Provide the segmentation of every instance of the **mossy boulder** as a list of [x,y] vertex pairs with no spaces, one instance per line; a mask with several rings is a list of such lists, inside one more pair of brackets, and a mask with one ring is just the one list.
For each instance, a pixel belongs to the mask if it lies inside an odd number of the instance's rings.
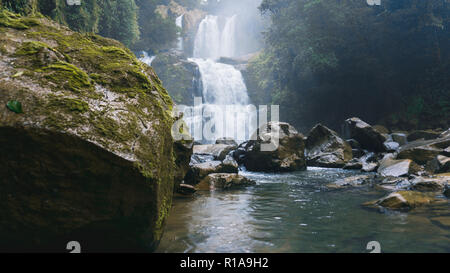
[[[0,9],[0,105],[0,162],[0,250],[64,251],[68,241],[76,240],[81,243],[83,251],[150,251],[155,248],[162,234],[163,225],[171,206],[175,175],[179,167],[171,131],[174,120],[172,113],[172,101],[153,69],[138,61],[132,52],[117,41],[90,34],[76,33],[45,18],[23,17]],[[6,106],[9,101],[21,102],[22,113],[13,112]]]
[[409,210],[418,207],[428,205],[435,203],[441,203],[444,201],[435,198],[433,194],[425,193],[414,191],[398,191],[390,194],[378,200],[373,201],[369,202],[363,204],[363,206],[372,207],[381,207],[394,210]]

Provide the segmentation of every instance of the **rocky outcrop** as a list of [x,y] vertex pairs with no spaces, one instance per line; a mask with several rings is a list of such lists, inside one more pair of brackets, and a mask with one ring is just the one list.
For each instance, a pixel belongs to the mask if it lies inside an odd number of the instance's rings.
[[307,163],[309,166],[330,167],[342,167],[352,159],[352,150],[351,146],[337,135],[337,133],[326,127],[320,124],[319,124],[311,129],[305,142],[305,150],[307,158]]
[[[89,244],[83,244],[83,251],[151,251],[156,247],[162,233],[162,228],[170,208],[177,167],[173,141],[170,130],[174,120],[171,115],[172,101],[152,68],[138,61],[132,52],[116,41],[95,35],[76,33],[45,18],[20,17],[1,10],[0,71],[0,162],[0,250],[63,251],[67,242],[75,239]],[[19,104],[22,111],[16,111]]]
[[238,174],[222,173],[213,173],[204,178],[200,183],[196,185],[196,190],[206,190],[227,189],[234,189],[257,184],[256,182]]
[[306,170],[306,160],[304,154],[305,145],[304,142],[304,136],[296,131],[295,128],[287,123],[281,122],[270,122],[262,126],[258,131],[259,133],[256,137],[255,133],[252,138],[257,140],[250,140],[246,145],[246,153],[243,161],[246,168],[251,171],[278,172]]
[[238,173],[237,164],[233,163],[225,163],[225,164],[220,161],[210,161],[196,164],[192,164],[190,169],[185,178],[185,183],[195,185],[201,182],[204,178],[210,174],[215,173]]
[[381,133],[377,131],[371,126],[365,122],[358,118],[354,117],[354,118],[347,119],[344,123],[343,128],[343,136],[347,139],[354,139],[358,141],[363,149],[366,149],[372,151],[379,152],[383,152],[386,150],[383,144],[386,140],[385,136]]
[[373,201],[362,204],[365,206],[372,207],[381,207],[394,210],[409,210],[418,207],[428,205],[439,201],[432,194],[428,194],[414,191],[399,191],[390,194],[378,200]]

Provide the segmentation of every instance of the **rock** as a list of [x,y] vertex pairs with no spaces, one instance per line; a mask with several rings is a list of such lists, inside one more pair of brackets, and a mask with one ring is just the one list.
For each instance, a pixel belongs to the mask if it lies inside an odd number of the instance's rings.
[[212,155],[217,160],[224,160],[226,156],[229,153],[233,150],[237,148],[237,146],[236,145],[216,144],[208,144],[204,145],[194,145],[193,150],[193,154]]
[[359,176],[354,176],[341,179],[327,185],[328,188],[332,189],[336,189],[350,187],[360,186],[367,183],[372,179],[373,179],[373,176],[367,175],[357,175]]
[[372,172],[377,171],[378,167],[379,167],[378,163],[368,162],[364,162],[362,165],[362,166],[361,170],[365,172]]
[[373,129],[382,134],[389,134],[390,132],[385,126],[381,125],[375,125],[374,124]]
[[255,185],[256,182],[238,174],[220,173],[213,173],[215,174],[210,174],[201,181],[196,187],[199,190],[205,190],[226,189],[233,189],[248,186]]
[[191,185],[185,184],[180,184],[178,188],[177,189],[177,193],[179,193],[185,195],[191,195],[195,193],[196,191],[195,187]]
[[440,138],[450,138],[450,128],[440,134],[439,137]]
[[347,140],[348,139],[351,138],[356,140],[360,143],[362,148],[372,151],[379,152],[384,152],[385,148],[383,144],[386,140],[386,139],[381,133],[377,131],[371,126],[365,122],[358,118],[354,117],[346,120],[343,126],[343,134]]
[[386,177],[387,176],[398,177],[403,176],[407,176],[411,174],[416,173],[419,169],[419,168],[413,161],[408,159],[404,160],[395,160],[387,158],[381,161],[377,172],[381,175]]
[[427,163],[427,170],[428,170],[433,173],[443,173],[450,172],[450,157],[447,157],[442,155],[438,155],[432,160]]
[[434,224],[441,227],[446,229],[450,229],[450,216],[438,216],[440,217],[436,217],[430,218],[430,221]]
[[245,167],[250,171],[277,172],[305,170],[306,168],[306,160],[304,154],[304,136],[296,131],[295,128],[287,123],[281,122],[270,122],[259,129],[259,134],[256,138],[255,134],[252,138],[258,140],[250,140],[245,147],[247,147],[244,162]]
[[364,150],[358,149],[352,149],[352,154],[353,158],[360,158],[360,157],[364,156],[365,153]]
[[407,136],[407,140],[410,142],[417,140],[423,139],[424,140],[429,140],[439,138],[440,134],[441,133],[430,130],[418,130],[412,132]]
[[388,141],[383,143],[384,146],[386,151],[390,152],[394,152],[398,150],[400,146],[399,143],[392,141]]
[[238,169],[238,164],[234,158],[230,155],[227,155],[223,161],[222,162],[222,169],[226,171],[223,172],[236,172]]
[[444,138],[440,139],[437,139],[425,141],[420,141],[420,140],[409,143],[403,146],[399,149],[397,159],[410,159],[414,161],[419,164],[425,164],[429,161],[434,159],[439,154],[443,153],[444,149],[450,145],[450,138]]
[[397,142],[400,146],[405,145],[408,141],[407,142],[407,138],[406,134],[402,133],[392,133],[391,136],[393,140],[393,141]]
[[210,161],[196,164],[192,164],[190,169],[185,178],[185,183],[192,185],[198,184],[204,178],[208,175],[212,173],[238,173],[237,167],[230,165],[225,165],[220,161]]
[[216,158],[212,155],[206,154],[193,154],[191,157],[190,163],[191,165],[194,164],[204,163],[210,161],[214,161],[215,159]]
[[409,210],[418,207],[431,204],[437,202],[436,198],[432,195],[424,193],[413,191],[399,191],[390,194],[378,200],[373,201],[362,204],[365,206],[372,207],[380,206],[388,209],[397,210]]
[[310,131],[305,142],[305,146],[308,165],[322,167],[343,167],[346,163],[352,159],[352,151],[351,146],[337,135],[337,133],[322,125],[318,124]]
[[[179,166],[174,163],[179,155],[175,151],[171,130],[174,119],[171,114],[172,102],[158,77],[150,67],[138,61],[132,52],[117,41],[86,33],[79,34],[44,17],[23,17],[2,11],[0,21],[13,21],[24,26],[21,30],[2,24],[0,48],[4,49],[0,55],[0,136],[0,178],[0,252],[18,250],[37,251],[66,251],[65,246],[70,239],[89,243],[82,245],[83,252],[96,251],[104,252],[119,251],[154,251],[161,236],[164,223],[171,206],[174,182]],[[22,103],[23,113],[17,114],[7,109],[5,105],[13,99]],[[19,71],[23,72],[20,77],[13,77]]]
[[343,169],[362,169],[363,166],[360,160],[356,158],[353,158],[353,159],[349,161],[349,162],[344,165]]
[[391,191],[403,190],[407,189],[411,186],[411,182],[405,177],[380,177],[382,181],[376,182],[376,187],[386,190]]
[[442,153],[441,154],[445,156],[446,156],[450,157],[450,146],[446,148],[442,151]]
[[445,185],[443,193],[445,197],[446,196],[448,198],[450,198],[450,185],[446,184],[448,185]]
[[227,145],[238,146],[238,145],[234,139],[232,138],[222,137],[224,138],[220,138],[216,140],[215,144],[223,144]]
[[193,140],[180,140],[174,142],[175,164],[176,164],[174,189],[176,192],[178,188],[189,170],[189,164],[190,164],[193,151]]
[[446,183],[450,181],[450,179],[441,178],[421,177],[416,177],[410,181],[411,183],[411,189],[416,191],[427,192],[434,192],[441,191],[443,190]]
[[361,144],[360,146],[359,142],[354,139],[349,139],[345,141],[353,148],[351,149],[361,149]]

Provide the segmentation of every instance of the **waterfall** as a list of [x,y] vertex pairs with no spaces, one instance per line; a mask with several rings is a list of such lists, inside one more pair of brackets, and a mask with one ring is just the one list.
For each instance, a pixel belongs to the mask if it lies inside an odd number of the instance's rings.
[[214,126],[213,140],[222,137],[231,137],[240,142],[247,140],[256,128],[256,109],[250,104],[246,86],[241,72],[231,65],[215,62],[221,57],[235,57],[236,45],[237,15],[226,18],[222,30],[220,27],[218,16],[208,15],[201,22],[195,37],[193,58],[188,59],[198,65],[201,77],[202,89],[202,102],[198,105],[188,108],[185,112],[184,118],[187,124],[191,128],[191,133],[197,141],[206,142],[204,138],[199,139],[198,134],[202,129],[202,124],[206,126],[205,123],[212,122]]
[[[177,49],[181,51],[183,51],[183,39],[181,35],[182,35],[182,31],[181,30],[178,34],[178,38]],[[182,15],[177,17],[176,20],[176,26],[182,29],[183,29],[183,18],[184,14]]]
[[139,60],[145,63],[150,66],[152,65],[152,63],[156,57],[157,56],[149,56],[147,52],[143,51],[141,53],[141,58],[140,56]]

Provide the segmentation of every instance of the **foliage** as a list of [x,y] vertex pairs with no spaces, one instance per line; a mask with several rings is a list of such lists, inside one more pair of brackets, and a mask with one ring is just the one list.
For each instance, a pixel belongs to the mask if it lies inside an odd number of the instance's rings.
[[448,77],[450,70],[450,5],[449,1],[388,0],[382,1],[382,6],[368,6],[365,1],[355,0],[344,1],[334,0],[264,0],[260,7],[261,12],[270,16],[272,23],[265,35],[265,49],[260,55],[252,60],[248,69],[248,80],[257,84],[249,87],[252,98],[266,98],[265,103],[281,103],[281,118],[305,129],[320,121],[338,130],[341,121],[351,116],[358,116],[373,123],[383,123],[390,126],[405,129],[416,127],[442,127],[450,125],[450,117],[448,109],[450,83]]

